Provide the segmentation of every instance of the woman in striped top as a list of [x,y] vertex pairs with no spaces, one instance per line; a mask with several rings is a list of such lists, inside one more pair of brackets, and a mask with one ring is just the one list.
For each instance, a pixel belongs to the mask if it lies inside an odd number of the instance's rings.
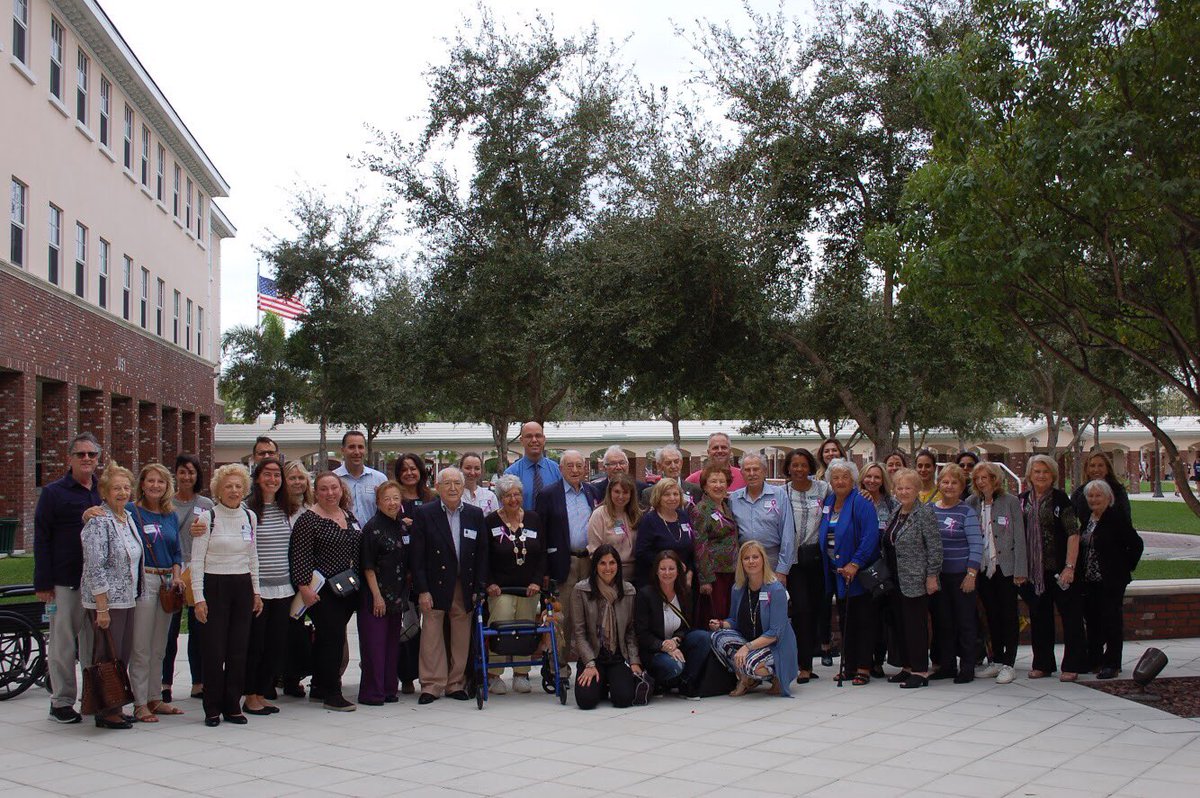
[[[798,683],[803,684],[816,677],[812,670],[813,658],[822,630],[829,627],[832,603],[825,585],[818,533],[822,517],[822,504],[829,491],[828,483],[811,477],[816,470],[816,459],[807,449],[799,448],[787,452],[784,463],[789,480],[785,489],[791,505],[796,539],[796,561],[788,575],[787,586],[792,602],[792,626],[798,642],[799,659]],[[823,644],[823,653],[828,653],[828,644]]]
[[940,578],[941,589],[933,602],[937,633],[939,671],[931,678],[939,679],[954,678],[955,683],[968,683],[974,679],[975,651],[977,639],[976,580],[982,556],[983,544],[979,517],[975,510],[961,500],[966,487],[965,472],[955,464],[948,464],[942,468],[938,483],[939,497],[933,507],[942,541],[942,568]]
[[263,697],[270,694],[282,669],[282,656],[286,646],[290,605],[294,590],[290,579],[288,553],[291,535],[291,517],[297,509],[295,499],[283,486],[283,463],[276,457],[267,457],[255,466],[252,489],[247,505],[258,519],[256,544],[259,561],[259,577],[264,610],[252,623],[246,675],[246,694],[242,711],[254,715],[269,715],[279,711]]

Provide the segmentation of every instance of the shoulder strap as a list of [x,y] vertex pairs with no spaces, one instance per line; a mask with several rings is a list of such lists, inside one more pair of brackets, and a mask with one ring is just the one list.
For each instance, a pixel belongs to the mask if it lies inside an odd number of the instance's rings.
[[677,607],[673,603],[666,600],[660,593],[660,598],[662,598],[664,606],[670,609],[679,619],[683,627],[691,629],[691,625],[687,619]]
[[144,546],[148,552],[152,563],[152,567],[159,568],[153,545],[147,538],[144,531],[145,525],[139,506],[135,501],[134,508],[138,521],[138,532]]

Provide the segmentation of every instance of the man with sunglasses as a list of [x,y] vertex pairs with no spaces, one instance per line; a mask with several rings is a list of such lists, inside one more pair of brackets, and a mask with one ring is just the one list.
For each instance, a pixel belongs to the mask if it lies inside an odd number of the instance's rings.
[[49,674],[53,690],[49,718],[58,723],[79,723],[82,717],[73,707],[78,696],[76,679],[77,643],[79,661],[90,664],[92,657],[92,629],[86,618],[79,591],[82,571],[82,515],[87,508],[101,504],[96,473],[99,467],[100,447],[95,435],[84,432],[71,441],[67,473],[60,479],[44,486],[36,507],[34,519],[34,585],[37,598],[46,604],[49,617]]

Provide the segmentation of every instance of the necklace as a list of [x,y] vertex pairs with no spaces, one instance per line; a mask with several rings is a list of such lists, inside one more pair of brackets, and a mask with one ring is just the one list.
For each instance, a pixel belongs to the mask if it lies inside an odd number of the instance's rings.
[[520,525],[515,534],[509,531],[509,523],[501,513],[500,517],[504,525],[501,532],[502,538],[513,544],[516,565],[521,566],[525,564],[527,555],[526,535],[526,531],[520,521],[516,522]]

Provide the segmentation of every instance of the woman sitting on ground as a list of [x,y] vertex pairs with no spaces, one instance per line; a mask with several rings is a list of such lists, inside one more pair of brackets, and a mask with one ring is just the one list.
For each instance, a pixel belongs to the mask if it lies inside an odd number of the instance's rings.
[[621,708],[632,706],[638,678],[642,673],[635,626],[633,621],[635,594],[634,586],[620,579],[621,563],[617,550],[611,544],[602,544],[592,553],[589,577],[576,583],[571,599],[571,617],[573,624],[573,647],[578,658],[577,677],[574,691],[577,705],[582,709],[594,709],[607,692],[614,707]]
[[674,687],[685,697],[695,697],[699,673],[710,645],[710,633],[691,627],[691,592],[687,586],[686,569],[676,550],[666,549],[656,555],[652,567],[654,578],[637,592],[635,622],[641,659],[648,667],[657,687],[668,689]]

